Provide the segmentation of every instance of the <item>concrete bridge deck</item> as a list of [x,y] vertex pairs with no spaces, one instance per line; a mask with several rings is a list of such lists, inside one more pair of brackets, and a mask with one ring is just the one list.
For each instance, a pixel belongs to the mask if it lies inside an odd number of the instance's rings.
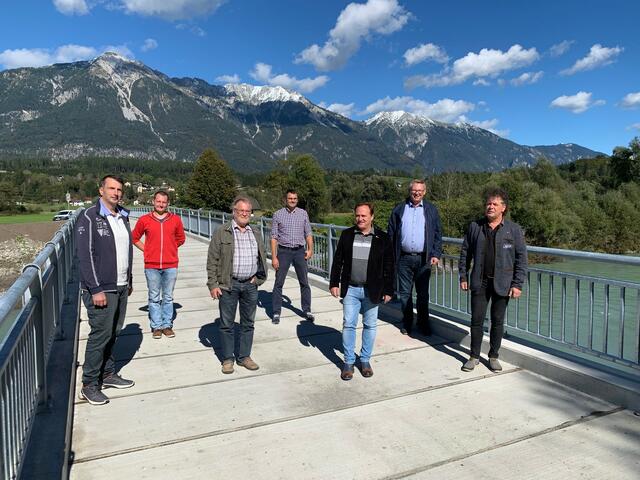
[[[399,333],[399,312],[392,307],[382,309],[372,364],[376,375],[366,380],[357,371],[352,382],[341,381],[341,305],[325,288],[313,287],[313,307],[317,322],[309,323],[298,316],[299,292],[295,278],[288,279],[284,292],[292,304],[285,303],[281,324],[272,325],[268,316],[274,272],[260,291],[252,358],[262,367],[254,373],[238,367],[233,375],[222,375],[216,353],[219,343],[217,303],[208,296],[205,268],[207,244],[190,237],[180,253],[181,263],[174,299],[178,305],[174,339],[152,340],[145,309],[147,293],[141,253],[135,252],[134,289],[116,354],[123,376],[137,381],[131,390],[107,390],[111,403],[97,407],[76,399],[72,449],[71,479],[275,479],[279,478],[358,479],[487,479],[536,478],[553,479],[594,478],[637,479],[640,468],[640,417],[617,406],[579,392],[507,363],[502,374],[493,374],[482,364],[471,374],[459,371],[468,352],[458,344],[437,336],[410,338]],[[84,311],[80,331],[79,360],[82,364],[88,326]]]

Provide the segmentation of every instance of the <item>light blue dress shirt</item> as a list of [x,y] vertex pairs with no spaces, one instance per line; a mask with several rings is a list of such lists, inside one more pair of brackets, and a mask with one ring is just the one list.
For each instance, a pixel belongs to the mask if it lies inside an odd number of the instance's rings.
[[425,225],[424,206],[422,201],[416,207],[410,202],[406,202],[402,218],[401,237],[401,248],[403,252],[410,253],[422,253],[424,248],[425,236]]

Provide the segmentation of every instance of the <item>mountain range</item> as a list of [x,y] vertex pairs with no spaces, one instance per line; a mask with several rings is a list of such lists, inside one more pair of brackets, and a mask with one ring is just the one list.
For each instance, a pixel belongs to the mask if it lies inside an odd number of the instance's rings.
[[574,144],[547,146],[523,146],[467,123],[449,124],[405,112],[382,112],[363,122],[355,121],[316,105],[300,94],[280,87],[233,84],[218,86],[196,78],[171,78],[143,64],[112,53],[106,53],[93,60],[35,68],[19,68],[0,72],[0,156],[18,157],[74,158],[90,156],[128,157],[156,160],[194,160],[206,147],[212,147],[237,171],[266,171],[292,152],[312,154],[326,168],[348,170],[371,169],[399,169],[409,172],[420,166],[425,172],[460,171],[494,171],[518,165],[531,165],[542,156],[557,164],[601,154]]

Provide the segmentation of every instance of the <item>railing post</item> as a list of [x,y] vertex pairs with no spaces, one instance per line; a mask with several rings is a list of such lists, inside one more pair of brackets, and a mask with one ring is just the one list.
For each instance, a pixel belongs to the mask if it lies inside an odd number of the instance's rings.
[[45,328],[44,321],[42,273],[41,269],[35,264],[31,264],[23,267],[23,272],[30,268],[35,268],[39,272],[36,278],[29,286],[23,297],[23,308],[27,306],[29,302],[34,302],[33,317],[32,321],[35,331],[35,350],[36,382],[38,394],[37,399],[37,405],[38,411],[42,411],[47,403],[48,393],[46,374],[46,350],[48,342],[45,337],[47,328]]
[[327,264],[327,278],[329,278],[331,272],[333,261],[334,254],[333,243],[333,230],[334,226],[330,225],[327,232],[327,251],[328,255]]

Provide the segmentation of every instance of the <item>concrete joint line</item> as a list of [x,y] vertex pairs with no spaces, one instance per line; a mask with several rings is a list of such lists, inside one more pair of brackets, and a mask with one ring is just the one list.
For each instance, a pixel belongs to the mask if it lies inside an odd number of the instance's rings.
[[[295,415],[278,419],[255,423],[243,426],[208,432],[166,441],[140,447],[136,447],[88,457],[74,459],[73,464],[85,463],[90,461],[113,457],[183,443],[199,440],[205,438],[220,436],[267,426],[286,423],[302,419],[339,412],[385,402],[400,398],[442,389],[508,374],[519,372],[522,369],[516,368],[511,370],[493,373],[449,383],[426,387],[365,402],[361,402],[341,407],[323,410],[311,413]],[[416,473],[433,467],[427,466],[426,468],[416,469]],[[387,478],[402,478],[407,475],[404,471],[401,477],[384,477]],[[459,458],[465,458],[479,452],[476,452]],[[593,412],[592,415],[603,412]],[[514,441],[503,444],[516,443]]]
[[390,476],[384,477],[379,480],[396,480],[404,478],[442,466],[464,460],[468,458],[532,439],[567,428],[582,424],[596,419],[602,417],[614,414],[624,410],[624,407],[617,407],[610,410],[604,411],[595,411],[574,420],[570,420],[549,428],[513,439],[499,444],[483,448],[470,453],[457,456],[431,464],[419,467]]

